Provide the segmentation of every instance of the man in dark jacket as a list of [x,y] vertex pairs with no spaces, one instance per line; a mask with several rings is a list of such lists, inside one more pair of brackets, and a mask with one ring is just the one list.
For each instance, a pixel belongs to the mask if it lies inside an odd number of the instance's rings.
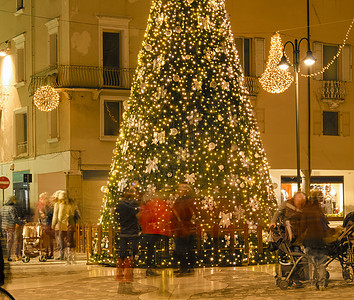
[[[328,233],[329,227],[328,222],[323,213],[320,206],[320,200],[322,196],[322,191],[312,191],[308,203],[303,210],[300,229],[303,234],[303,243],[306,253],[309,257],[310,263],[309,265],[310,269],[310,274],[315,282],[317,289],[324,290],[327,284],[326,279],[326,266],[327,256],[324,248],[325,244],[324,239]],[[317,271],[318,276],[313,276],[313,272],[312,267],[318,270]]]
[[11,256],[11,251],[14,243],[15,237],[15,230],[16,226],[22,225],[23,222],[19,218],[17,210],[15,206],[16,202],[16,200],[14,196],[9,196],[4,206],[2,207],[1,212],[1,227],[4,232],[5,232],[7,241],[7,257],[8,261],[12,261]]
[[120,233],[116,237],[116,249],[118,249],[117,268],[117,281],[120,282],[118,293],[134,294],[131,284],[133,280],[133,274],[134,260],[135,256],[138,252],[139,233],[140,229],[138,224],[137,215],[139,211],[139,201],[141,195],[136,183],[123,194],[123,198],[119,202],[116,208],[116,215],[120,228]]

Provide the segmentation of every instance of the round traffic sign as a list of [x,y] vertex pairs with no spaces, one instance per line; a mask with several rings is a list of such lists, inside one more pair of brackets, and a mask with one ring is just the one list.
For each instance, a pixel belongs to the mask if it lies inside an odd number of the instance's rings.
[[5,176],[1,176],[0,179],[0,189],[4,189],[8,188],[10,184],[10,180],[6,177]]

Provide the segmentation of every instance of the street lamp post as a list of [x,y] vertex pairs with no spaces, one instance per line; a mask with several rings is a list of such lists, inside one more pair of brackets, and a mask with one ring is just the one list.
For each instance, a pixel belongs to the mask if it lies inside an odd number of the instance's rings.
[[283,51],[283,56],[279,64],[279,67],[284,70],[290,67],[290,64],[284,54],[285,48],[288,44],[292,45],[293,51],[293,64],[295,76],[295,102],[296,134],[296,148],[297,170],[297,185],[298,191],[301,190],[301,185],[300,162],[300,143],[299,120],[299,81],[300,63],[299,59],[300,53],[300,47],[302,40],[307,40],[308,48],[306,56],[304,60],[304,63],[309,66],[315,64],[315,59],[310,49],[310,44],[309,39],[304,37],[298,41],[296,38],[294,42],[288,41],[284,44]]

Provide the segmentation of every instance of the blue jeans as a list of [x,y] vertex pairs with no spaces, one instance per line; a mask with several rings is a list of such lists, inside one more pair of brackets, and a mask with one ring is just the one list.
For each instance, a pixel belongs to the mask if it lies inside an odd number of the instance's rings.
[[[319,286],[325,286],[326,284],[326,262],[328,258],[324,250],[323,249],[311,248],[307,247],[306,249],[305,247],[305,252],[308,256],[309,260],[309,269],[310,279],[314,281],[313,282]],[[317,276],[314,276],[314,271],[316,270],[317,272]]]

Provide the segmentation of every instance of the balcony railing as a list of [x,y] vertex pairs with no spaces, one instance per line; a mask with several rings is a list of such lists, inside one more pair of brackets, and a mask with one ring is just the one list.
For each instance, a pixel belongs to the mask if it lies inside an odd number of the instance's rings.
[[255,98],[256,98],[258,94],[260,91],[260,89],[257,77],[252,77],[246,76],[245,78],[245,82],[248,92],[248,96]]
[[322,81],[321,84],[322,84],[320,88],[320,97],[321,101],[327,103],[331,109],[336,109],[340,104],[344,102],[346,95],[347,95],[346,82],[340,81]]
[[101,89],[105,88],[110,89],[130,89],[135,69],[125,68],[120,69],[114,68],[91,66],[67,65],[59,65],[47,69],[37,74],[31,76],[31,82],[29,88],[30,95],[34,94],[37,88],[44,85],[50,85],[56,88],[78,88]]
[[346,93],[346,86],[345,82],[341,81],[322,81],[321,94],[321,98],[324,99],[343,100],[345,99]]
[[25,142],[18,142],[17,145],[17,155],[21,155],[27,153],[27,141],[23,141]]

